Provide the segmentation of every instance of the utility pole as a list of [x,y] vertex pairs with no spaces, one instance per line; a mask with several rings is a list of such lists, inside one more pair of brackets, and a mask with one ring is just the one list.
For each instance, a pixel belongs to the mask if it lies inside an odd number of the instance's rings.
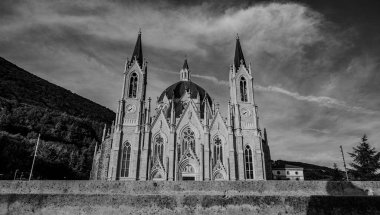
[[40,141],[40,135],[39,133],[38,139],[37,141],[35,150],[31,169],[29,176],[29,180],[30,182],[33,172],[34,165],[37,152],[39,143]]
[[14,179],[12,180],[16,180],[17,173],[19,170],[20,169],[16,169],[14,176]]
[[343,151],[342,145],[340,145],[341,153],[342,153],[342,157],[344,165],[346,177],[346,180],[349,181],[348,175],[347,171],[346,164]]

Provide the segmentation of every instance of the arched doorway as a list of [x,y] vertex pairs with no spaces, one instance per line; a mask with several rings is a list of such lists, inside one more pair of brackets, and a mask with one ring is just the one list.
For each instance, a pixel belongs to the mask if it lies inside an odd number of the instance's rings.
[[196,179],[197,173],[196,175],[195,170],[193,166],[189,164],[187,164],[187,165],[183,167],[181,173],[181,177],[183,181],[195,181]]
[[199,173],[199,165],[197,161],[192,159],[184,159],[186,160],[182,160],[179,164],[179,168],[177,174],[177,178],[180,182],[182,180],[185,181],[198,181],[200,180]]

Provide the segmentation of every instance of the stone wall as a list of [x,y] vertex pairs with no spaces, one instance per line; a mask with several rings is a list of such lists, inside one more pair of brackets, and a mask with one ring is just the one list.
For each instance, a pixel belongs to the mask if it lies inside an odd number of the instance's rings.
[[333,182],[311,181],[264,181],[242,182],[136,182],[72,181],[0,181],[0,214],[110,214],[235,214],[348,214],[380,214],[380,186],[380,182]]

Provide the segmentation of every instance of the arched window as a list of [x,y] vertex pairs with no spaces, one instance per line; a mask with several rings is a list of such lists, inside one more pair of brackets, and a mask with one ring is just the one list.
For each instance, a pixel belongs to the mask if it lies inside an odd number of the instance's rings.
[[252,153],[251,148],[247,145],[245,149],[245,167],[246,175],[246,179],[253,179],[253,168]]
[[182,149],[182,153],[184,153],[190,147],[195,154],[195,142],[194,133],[188,126],[183,132]]
[[160,136],[162,135],[158,135],[155,137],[154,144],[154,160],[158,157],[162,165],[163,163],[163,150],[164,152],[163,147],[164,147],[163,145],[164,139]]
[[243,77],[241,77],[240,82],[240,87],[241,101],[246,102],[248,101],[247,90],[247,83],[245,78]]
[[223,153],[222,142],[220,138],[219,137],[215,137],[217,138],[214,138],[214,166],[219,159],[222,163],[223,161]]
[[129,89],[129,98],[136,98],[137,92],[137,82],[138,78],[136,73],[135,72],[133,73],[132,74],[130,78]]
[[122,151],[122,162],[121,173],[121,177],[128,177],[129,175],[130,160],[131,152],[131,146],[129,142],[125,142]]

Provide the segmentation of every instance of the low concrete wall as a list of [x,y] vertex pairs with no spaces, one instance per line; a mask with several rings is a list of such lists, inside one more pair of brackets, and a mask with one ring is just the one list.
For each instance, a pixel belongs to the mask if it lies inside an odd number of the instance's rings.
[[117,182],[91,181],[33,181],[29,182],[15,181],[0,181],[0,214],[237,214],[362,214],[380,214],[380,197],[375,196],[380,193],[380,182],[332,182],[310,181],[269,181],[239,182]]
[[160,182],[146,181],[125,181],[123,182],[115,181],[30,181],[0,181],[0,193],[7,194],[108,194],[113,195],[117,194],[122,195],[126,194],[131,195],[158,194],[162,195],[183,194],[210,195],[223,195],[227,194],[236,195],[294,195],[298,196],[323,195],[365,195],[369,192],[375,195],[380,195],[380,181],[371,181],[359,182],[361,181],[345,182],[313,181],[220,181],[198,182],[172,182],[164,181]]

